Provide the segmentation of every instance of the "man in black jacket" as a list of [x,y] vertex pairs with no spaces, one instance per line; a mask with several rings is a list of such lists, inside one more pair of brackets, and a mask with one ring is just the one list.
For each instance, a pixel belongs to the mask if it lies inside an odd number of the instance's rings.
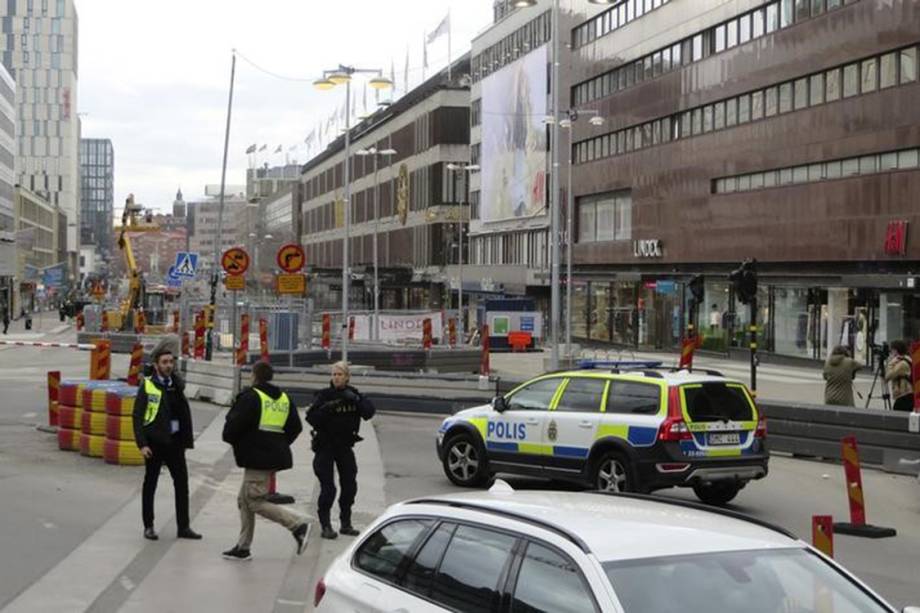
[[375,411],[373,404],[355,388],[349,385],[350,373],[348,365],[342,361],[332,366],[332,380],[330,386],[317,392],[307,414],[306,420],[313,428],[314,471],[320,483],[321,491],[318,500],[317,511],[322,529],[322,538],[335,539],[338,534],[331,528],[330,513],[336,494],[334,479],[334,466],[338,469],[341,492],[339,497],[340,517],[340,533],[347,536],[355,536],[360,533],[351,525],[351,510],[357,491],[357,466],[353,448],[355,443],[362,440],[358,433],[361,420],[371,420]]
[[225,558],[233,560],[247,560],[251,558],[250,549],[253,538],[256,514],[284,526],[292,532],[297,545],[297,555],[301,554],[305,546],[308,526],[304,519],[282,507],[267,501],[270,480],[275,472],[289,469],[293,466],[291,446],[303,430],[296,408],[286,393],[270,383],[273,378],[273,368],[268,364],[260,361],[252,367],[253,386],[239,394],[227,415],[222,440],[232,445],[237,465],[245,470],[238,498],[241,520],[241,532],[237,545],[222,554]]
[[136,443],[145,459],[145,471],[142,500],[142,515],[144,527],[144,537],[150,540],[157,540],[158,536],[154,528],[154,498],[162,466],[166,465],[173,480],[175,493],[176,518],[179,538],[198,540],[202,537],[190,528],[188,478],[185,450],[194,448],[194,440],[190,407],[184,395],[184,383],[174,371],[175,358],[167,343],[163,342],[155,348],[152,357],[154,368],[152,376],[146,377],[141,381],[134,405],[133,420]]

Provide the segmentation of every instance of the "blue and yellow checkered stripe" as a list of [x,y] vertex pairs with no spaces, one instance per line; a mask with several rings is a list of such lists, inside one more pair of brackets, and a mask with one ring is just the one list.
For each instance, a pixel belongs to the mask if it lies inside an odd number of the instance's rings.
[[[486,441],[486,450],[515,453],[581,459],[587,458],[591,448],[521,442]],[[657,429],[652,427],[621,425],[600,425],[594,441],[606,438],[618,438],[628,441],[633,447],[648,447],[655,444],[657,437]]]

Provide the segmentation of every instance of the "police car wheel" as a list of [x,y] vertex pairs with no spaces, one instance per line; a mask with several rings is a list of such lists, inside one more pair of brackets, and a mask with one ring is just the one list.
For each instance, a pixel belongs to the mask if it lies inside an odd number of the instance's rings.
[[617,452],[607,452],[598,461],[595,469],[593,483],[597,490],[609,492],[626,492],[634,490],[634,483],[628,462],[623,455]]
[[458,434],[448,440],[445,446],[443,465],[444,471],[449,480],[456,485],[466,487],[471,487],[484,484],[488,478],[487,462],[481,448],[473,438],[467,434]]
[[726,504],[735,498],[744,485],[732,482],[716,482],[708,484],[698,484],[693,486],[694,493],[703,503],[715,506],[721,506]]

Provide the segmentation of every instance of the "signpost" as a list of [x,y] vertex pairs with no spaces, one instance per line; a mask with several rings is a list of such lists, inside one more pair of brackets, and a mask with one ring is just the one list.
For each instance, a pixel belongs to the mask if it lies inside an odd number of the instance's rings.
[[248,253],[241,248],[231,248],[224,252],[221,259],[221,266],[228,275],[244,275],[248,269],[250,264],[250,259]]
[[[245,272],[249,269],[250,259],[248,253],[241,248],[231,248],[224,252],[221,258],[222,269],[227,273],[224,282],[226,289],[231,292],[231,299],[232,303],[230,324],[232,341],[231,346],[236,349],[237,302],[236,291],[245,290]],[[239,368],[235,365],[234,393],[238,390],[239,374]]]
[[194,252],[177,252],[175,264],[170,270],[170,276],[182,278],[195,278],[199,258],[199,254]]
[[300,245],[294,244],[288,244],[281,247],[277,254],[277,262],[279,267],[287,273],[292,274],[300,272],[304,266],[305,262],[305,254],[303,249]]
[[[301,272],[305,264],[305,253],[302,247],[297,244],[290,243],[282,246],[277,252],[276,261],[279,267],[285,273],[276,275],[276,290],[279,295],[293,296],[297,295],[302,296],[306,293],[306,278]],[[293,355],[297,345],[297,341],[293,334],[293,323],[290,328],[292,332],[289,350],[289,365],[293,366]],[[288,303],[288,311],[292,313],[293,309],[290,297]]]

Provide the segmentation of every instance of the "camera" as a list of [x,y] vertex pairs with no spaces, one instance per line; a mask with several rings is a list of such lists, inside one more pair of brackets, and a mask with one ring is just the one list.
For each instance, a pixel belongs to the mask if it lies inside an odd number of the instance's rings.
[[871,344],[870,346],[873,356],[883,361],[887,358],[890,353],[890,347],[888,342],[884,342],[880,344]]

